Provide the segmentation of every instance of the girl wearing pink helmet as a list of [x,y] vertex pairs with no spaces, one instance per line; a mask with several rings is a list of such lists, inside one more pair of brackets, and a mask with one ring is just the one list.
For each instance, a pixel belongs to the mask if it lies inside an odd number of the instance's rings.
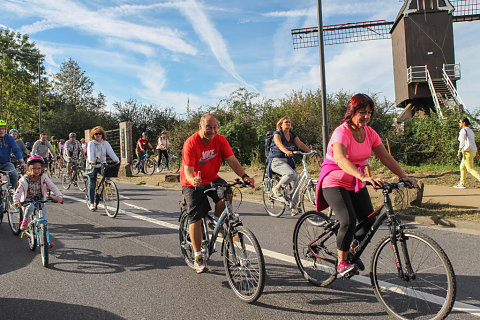
[[[13,198],[14,202],[14,206],[21,208],[21,202],[37,198],[45,200],[49,189],[54,193],[56,201],[63,203],[63,197],[60,191],[50,179],[48,175],[43,173],[44,160],[41,156],[33,155],[27,160],[28,172],[19,180],[19,184]],[[25,211],[26,212],[20,228],[21,230],[25,229],[33,215],[34,205],[30,204]],[[46,215],[45,207],[42,212]]]

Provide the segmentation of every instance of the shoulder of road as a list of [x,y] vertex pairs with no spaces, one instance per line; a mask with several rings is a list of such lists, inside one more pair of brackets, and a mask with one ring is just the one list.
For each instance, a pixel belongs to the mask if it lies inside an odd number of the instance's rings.
[[[425,185],[422,204],[430,202],[448,205],[455,207],[480,211],[480,188],[462,189],[456,189],[452,187],[440,185],[429,185]],[[475,232],[480,232],[480,223],[477,222],[438,218],[433,216],[417,216],[402,214],[402,219],[420,224],[448,228],[455,228],[456,231]],[[123,177],[117,178],[119,181],[132,184],[150,186],[160,188],[181,190],[178,181],[178,174],[172,174],[156,173],[151,176],[144,175],[127,178]],[[242,199],[258,203],[262,203],[262,195],[252,190],[242,189]],[[220,172],[220,176],[228,181],[236,179],[234,172]],[[256,174],[254,176],[257,186],[262,179],[262,175]]]

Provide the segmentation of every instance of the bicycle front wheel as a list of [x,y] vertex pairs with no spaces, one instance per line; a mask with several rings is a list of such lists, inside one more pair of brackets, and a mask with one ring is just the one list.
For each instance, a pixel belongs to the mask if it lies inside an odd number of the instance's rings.
[[76,172],[75,177],[75,181],[78,189],[83,192],[86,190],[86,185],[84,181],[82,172],[80,170]]
[[303,214],[304,213],[308,211],[315,211],[316,209],[316,193],[317,183],[315,180],[311,180],[307,182],[307,183],[304,187],[301,193],[300,198],[301,203],[300,204],[299,208],[301,208]]
[[322,212],[310,211],[302,215],[295,225],[293,239],[293,244],[294,256],[298,267],[307,281],[318,286],[326,286],[332,283],[336,278],[337,251],[336,238],[337,229],[333,227],[336,223],[328,218]]
[[[399,252],[397,257],[392,249],[391,237],[387,236],[381,240],[374,251],[371,262],[371,280],[375,295],[386,311],[390,314],[401,319],[444,319],[450,312],[454,304],[456,291],[456,281],[452,266],[446,254],[434,240],[423,234],[406,230],[397,242]],[[401,275],[397,269],[400,262],[402,268]]]
[[47,268],[48,268],[49,261],[48,252],[48,247],[47,232],[45,224],[41,223],[38,228],[39,228],[40,248],[42,261],[42,265]]
[[223,249],[224,263],[226,275],[230,286],[237,296],[244,302],[251,303],[257,300],[263,292],[265,281],[265,264],[263,254],[259,244],[253,233],[248,229],[242,226],[238,226],[233,228],[228,237],[224,240]]
[[138,159],[134,159],[131,164],[131,172],[134,174],[139,174],[140,170],[141,170]]
[[169,166],[173,174],[179,172],[181,164],[182,158],[181,160],[181,156],[172,155],[172,156],[169,160]]
[[279,217],[285,212],[286,206],[284,202],[279,198],[273,195],[272,188],[278,183],[279,179],[277,178],[272,178],[272,179],[265,177],[263,182],[262,191],[262,196],[264,207],[267,212],[270,216]]
[[103,200],[104,207],[107,215],[112,218],[114,218],[117,216],[119,209],[119,193],[115,183],[114,182],[110,180],[106,180],[105,182],[104,180],[104,188],[102,196]]
[[184,258],[185,262],[189,267],[193,269],[194,265],[193,260],[194,262],[194,253],[192,244],[189,235],[189,219],[187,214],[182,214],[180,219],[179,230],[179,237],[181,253]]
[[145,170],[147,174],[151,175],[155,172],[156,166],[156,161],[152,159],[147,159],[145,165]]
[[71,183],[71,179],[67,172],[64,172],[61,176],[62,185],[65,190],[68,190],[70,187]]
[[6,205],[8,215],[9,225],[12,231],[17,236],[20,232],[20,226],[23,217],[21,209],[13,206],[13,196],[14,190],[10,189],[6,191],[7,193],[7,200],[5,203],[5,207]]

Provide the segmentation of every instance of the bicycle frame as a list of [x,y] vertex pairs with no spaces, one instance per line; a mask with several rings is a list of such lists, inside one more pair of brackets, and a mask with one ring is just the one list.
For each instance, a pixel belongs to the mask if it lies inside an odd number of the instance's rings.
[[[41,246],[41,238],[39,234],[39,227],[42,223],[45,227],[45,229],[47,238],[47,242],[50,243],[48,225],[48,223],[43,214],[43,209],[44,209],[41,203],[37,202],[33,202],[32,204],[34,205],[36,214],[34,212],[33,221],[30,223],[34,223],[34,230],[36,237],[38,247],[39,246]],[[32,235],[28,232],[28,228],[23,231],[24,234],[30,236]],[[22,235],[23,238],[23,233]]]
[[208,215],[202,219],[205,236],[205,240],[207,241],[208,245],[208,256],[210,256],[213,252],[214,254],[214,248],[215,242],[218,236],[220,228],[229,214],[230,212],[229,208],[230,204],[227,196],[224,196],[225,204],[225,208],[222,213],[218,220],[212,233],[211,237],[210,237],[207,225],[208,220],[214,220],[212,216]]

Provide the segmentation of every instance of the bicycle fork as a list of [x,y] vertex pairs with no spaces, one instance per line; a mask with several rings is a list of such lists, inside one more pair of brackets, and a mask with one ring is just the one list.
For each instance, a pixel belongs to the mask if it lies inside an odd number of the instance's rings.
[[[390,238],[392,251],[395,261],[399,278],[407,282],[416,278],[415,272],[413,271],[409,255],[406,241],[407,239],[403,232],[403,226],[394,227],[389,225],[391,234]],[[399,248],[399,243],[401,248],[401,255]]]

